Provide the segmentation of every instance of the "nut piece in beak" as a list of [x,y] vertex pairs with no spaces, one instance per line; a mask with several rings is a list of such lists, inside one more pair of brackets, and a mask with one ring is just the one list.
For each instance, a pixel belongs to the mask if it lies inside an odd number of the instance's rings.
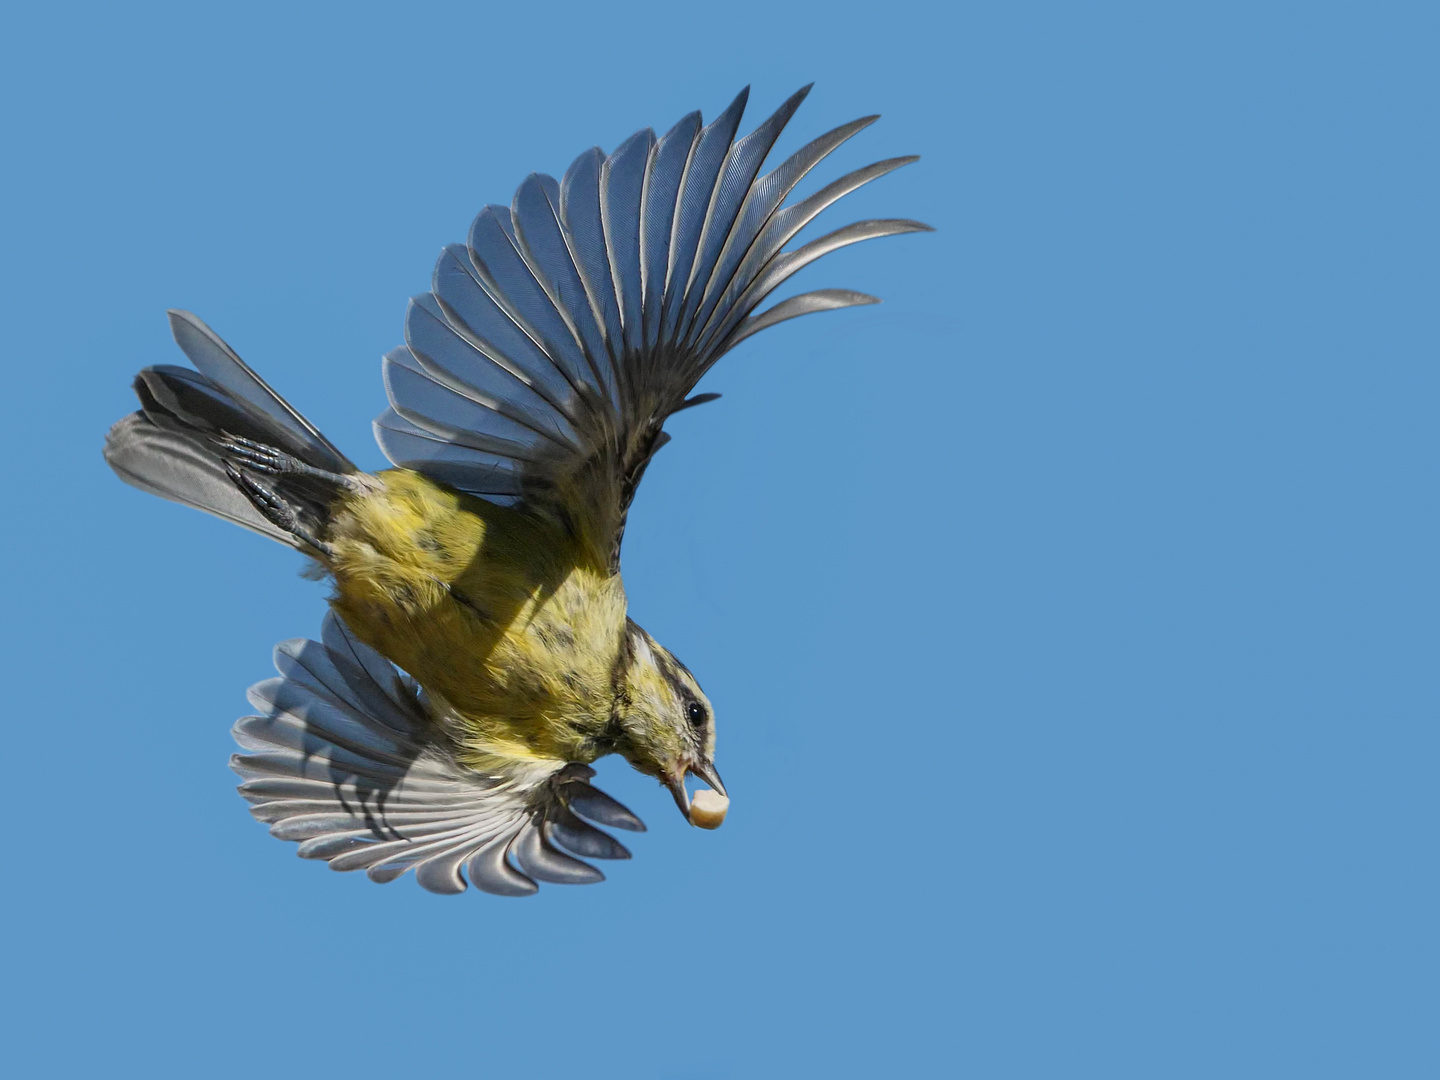
[[701,788],[696,792],[691,801],[690,820],[693,825],[707,829],[717,829],[723,822],[728,812],[729,798],[716,791]]

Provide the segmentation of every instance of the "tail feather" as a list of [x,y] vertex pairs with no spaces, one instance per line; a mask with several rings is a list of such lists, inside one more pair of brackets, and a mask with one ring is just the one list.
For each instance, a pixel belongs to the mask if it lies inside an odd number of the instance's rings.
[[268,521],[229,479],[220,457],[175,431],[158,426],[141,411],[124,417],[109,430],[104,449],[105,460],[121,479],[140,490],[199,509],[285,544],[298,546],[296,539]]
[[211,328],[190,312],[171,309],[168,314],[173,335],[178,345],[205,379],[231,401],[247,407],[265,418],[271,431],[277,435],[282,432],[288,437],[284,446],[290,452],[314,467],[339,474],[355,472],[357,468],[307,420],[263,381]]
[[[204,323],[186,312],[170,312],[175,338],[201,371],[167,365],[143,369],[133,384],[142,409],[116,423],[107,436],[104,457],[121,479],[142,490],[203,510],[283,543],[303,549],[315,547],[314,538],[323,535],[330,505],[347,475],[357,471],[315,428],[253,373]],[[264,452],[274,450],[293,467],[276,469]],[[264,487],[266,508],[255,501],[257,484]],[[276,514],[277,500],[289,513]],[[241,449],[236,439],[252,444]]]

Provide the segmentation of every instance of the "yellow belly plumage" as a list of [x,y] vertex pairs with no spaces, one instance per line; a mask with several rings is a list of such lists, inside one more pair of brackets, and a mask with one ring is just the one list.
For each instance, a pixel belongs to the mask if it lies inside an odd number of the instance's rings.
[[626,621],[626,601],[620,578],[594,562],[564,530],[542,517],[461,494],[405,469],[380,472],[366,490],[345,494],[334,509],[328,540],[333,553],[327,561],[337,587],[331,604],[360,638],[396,663],[424,685],[437,715],[466,764],[487,772],[500,760],[513,758],[589,762],[604,752],[600,744],[614,698],[614,677]]

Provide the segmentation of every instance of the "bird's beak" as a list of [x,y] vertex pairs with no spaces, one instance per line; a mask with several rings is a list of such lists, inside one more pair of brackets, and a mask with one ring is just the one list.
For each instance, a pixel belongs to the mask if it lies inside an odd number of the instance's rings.
[[685,786],[685,777],[687,773],[694,774],[722,796],[728,797],[725,787],[713,764],[709,762],[698,762],[681,771],[664,775],[663,782],[670,791],[679,809],[688,821],[692,821],[691,816],[690,798]]
[[705,782],[720,795],[728,797],[728,794],[722,781],[713,764],[709,762],[702,762],[690,767],[690,771]]
[[684,781],[685,774],[682,772],[666,775],[663,781],[674,797],[677,806],[686,819],[690,821],[690,805],[689,798]]

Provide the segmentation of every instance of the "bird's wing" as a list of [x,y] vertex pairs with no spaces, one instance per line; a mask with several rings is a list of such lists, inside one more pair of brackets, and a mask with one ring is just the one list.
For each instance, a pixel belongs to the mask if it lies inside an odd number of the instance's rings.
[[281,676],[252,686],[249,699],[262,714],[238,720],[232,734],[246,753],[234,755],[230,765],[243,781],[239,788],[256,818],[269,824],[272,836],[298,842],[301,857],[324,859],[336,870],[365,869],[372,881],[387,882],[412,869],[422,887],[437,893],[462,893],[468,882],[484,892],[523,896],[537,891],[537,882],[586,883],[604,880],[599,870],[575,857],[628,858],[630,853],[608,834],[579,817],[616,828],[643,832],[644,826],[631,812],[587,782],[595,771],[578,763],[543,762],[483,775],[457,764],[431,734],[415,685],[375,651],[358,641],[334,613],[327,615],[320,642],[298,639],[279,644],[274,658]]
[[808,90],[806,86],[748,136],[735,140],[748,90],[708,126],[693,112],[660,138],[646,128],[607,156],[596,147],[577,158],[560,181],[534,173],[521,184],[510,206],[488,205],[475,219],[466,243],[447,246],[435,268],[431,292],[413,299],[407,312],[406,345],[385,356],[384,375],[391,408],[375,422],[377,440],[391,461],[470,493],[501,502],[524,501],[556,515],[616,570],[626,512],[646,465],[666,440],[663,423],[673,412],[719,395],[687,396],[701,377],[728,349],[761,330],[797,315],[878,301],[860,292],[828,288],[791,297],[755,315],[756,308],[787,278],[822,255],[861,240],[930,228],[911,220],[871,220],[851,224],[789,251],[782,250],[815,216],[842,196],[916,158],[893,158],[849,173],[802,200],[781,205],[811,168],[876,117],[861,118],[818,137],[763,177],[760,166]]

